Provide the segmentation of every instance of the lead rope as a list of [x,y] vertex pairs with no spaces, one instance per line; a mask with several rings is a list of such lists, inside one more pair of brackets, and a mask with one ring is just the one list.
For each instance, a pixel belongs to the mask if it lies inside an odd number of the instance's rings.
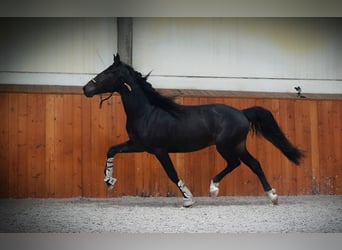
[[103,99],[102,97],[102,93],[100,96],[100,102],[99,107],[101,110],[103,102],[106,101],[112,97],[113,93],[110,93],[110,95]]
[[[101,110],[102,106],[102,103],[107,100],[111,98],[113,94],[113,93],[114,92],[110,93],[110,95],[103,99],[102,96],[102,94],[100,94],[100,104],[99,106]],[[128,83],[124,83],[124,87],[125,85],[129,91],[130,92],[132,92],[132,88]],[[91,80],[95,83],[97,82],[93,79]]]

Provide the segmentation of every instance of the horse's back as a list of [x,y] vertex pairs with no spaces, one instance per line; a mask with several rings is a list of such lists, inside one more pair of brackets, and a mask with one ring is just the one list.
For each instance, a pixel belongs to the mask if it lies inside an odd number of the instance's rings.
[[249,122],[246,117],[242,111],[234,107],[228,105],[222,104],[205,104],[207,105],[189,106],[185,106],[185,110],[187,110],[186,115],[190,116],[198,116],[203,117],[216,123],[222,123],[227,125],[229,124],[234,125],[232,124],[239,125],[249,128]]
[[236,134],[240,134],[243,136],[247,134],[249,130],[249,122],[247,118],[242,111],[234,107],[223,104],[206,104],[208,105],[190,106],[186,106],[187,112],[185,113],[187,118],[185,120],[190,124],[200,124],[203,128],[206,128],[207,132],[211,134],[212,138],[216,141],[218,136],[222,136],[222,134],[233,137]]

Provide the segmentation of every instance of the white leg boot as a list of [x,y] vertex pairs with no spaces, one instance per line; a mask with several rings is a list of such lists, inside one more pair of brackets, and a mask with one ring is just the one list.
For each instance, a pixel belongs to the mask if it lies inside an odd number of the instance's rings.
[[191,192],[185,185],[182,180],[179,180],[178,184],[177,185],[183,194],[183,206],[186,207],[190,207],[195,203],[193,199],[193,196]]
[[219,183],[214,183],[212,179],[210,185],[210,187],[209,192],[210,190],[210,196],[213,197],[217,197],[219,192]]
[[278,205],[278,195],[276,194],[276,190],[272,188],[271,190],[266,192],[267,196],[269,197],[273,204],[274,205]]
[[113,173],[113,158],[108,158],[106,164],[105,175],[104,182],[106,183],[107,187],[109,190],[113,189],[115,184],[117,180],[117,179],[112,177]]

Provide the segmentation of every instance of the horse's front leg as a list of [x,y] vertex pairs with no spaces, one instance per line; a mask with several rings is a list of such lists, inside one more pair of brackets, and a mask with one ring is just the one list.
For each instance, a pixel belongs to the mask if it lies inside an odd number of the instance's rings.
[[117,180],[117,179],[113,177],[114,156],[119,153],[143,152],[144,151],[140,149],[131,142],[132,141],[128,141],[121,144],[115,145],[110,147],[107,152],[107,158],[104,171],[104,177],[105,175],[104,181],[109,189],[113,188]]

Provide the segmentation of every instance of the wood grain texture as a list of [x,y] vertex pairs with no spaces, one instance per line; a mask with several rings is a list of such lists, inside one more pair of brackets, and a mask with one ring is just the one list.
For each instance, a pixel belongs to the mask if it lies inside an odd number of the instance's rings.
[[[128,137],[125,128],[125,115],[120,97],[115,95],[99,109],[99,100],[96,96],[90,100],[79,93],[53,93],[9,91],[2,91],[0,95],[0,110],[2,118],[0,122],[0,197],[22,198],[29,197],[115,197],[127,195],[140,196],[181,196],[177,188],[167,177],[164,171],[155,157],[146,153],[130,153],[116,155],[114,162],[114,174],[118,181],[114,190],[108,192],[103,183],[103,170],[109,146],[126,141]],[[270,183],[282,195],[317,194],[342,194],[342,147],[342,99],[308,99],[242,96],[220,96],[214,95],[183,95],[176,98],[178,103],[189,105],[212,103],[223,103],[241,109],[257,105],[270,109],[282,129],[291,142],[305,151],[306,156],[299,168],[290,162],[270,143],[261,137],[248,134],[247,146],[251,154],[259,160]],[[225,167],[226,163],[213,146],[197,152],[173,154],[170,155],[180,177],[196,196],[208,196],[210,179]],[[242,165],[224,178],[220,184],[220,195],[264,195],[259,181],[246,165]]]

